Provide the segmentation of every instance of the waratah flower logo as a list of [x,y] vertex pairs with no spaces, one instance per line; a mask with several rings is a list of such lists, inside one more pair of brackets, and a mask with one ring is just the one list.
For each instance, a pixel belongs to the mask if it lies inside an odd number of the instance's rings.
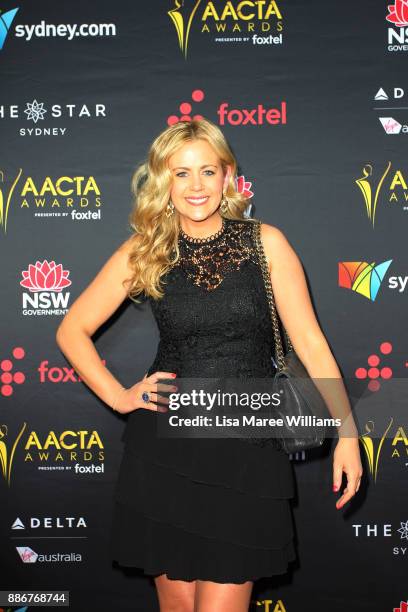
[[35,265],[30,264],[27,270],[22,271],[23,280],[19,283],[31,292],[48,291],[60,292],[73,283],[68,278],[70,271],[64,270],[61,264],[56,265],[54,261],[49,262],[45,260],[42,262],[36,261]]
[[408,26],[408,0],[395,0],[394,5],[388,5],[388,9],[389,13],[386,17],[388,21],[399,27],[403,27]]
[[248,181],[245,181],[245,178],[242,174],[241,176],[235,178],[236,186],[236,190],[240,193],[242,193],[245,197],[250,198],[254,195],[252,191],[250,191],[250,189],[252,185],[252,183]]

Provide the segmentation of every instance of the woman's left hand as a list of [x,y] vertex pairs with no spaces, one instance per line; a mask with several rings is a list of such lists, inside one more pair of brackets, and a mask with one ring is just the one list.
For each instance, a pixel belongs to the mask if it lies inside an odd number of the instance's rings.
[[359,489],[361,483],[361,479],[363,471],[361,461],[358,438],[352,438],[340,437],[335,448],[333,460],[333,491],[338,491],[341,485],[343,470],[347,476],[347,486],[343,491],[343,495],[336,501],[336,508],[339,509],[345,505],[355,494]]

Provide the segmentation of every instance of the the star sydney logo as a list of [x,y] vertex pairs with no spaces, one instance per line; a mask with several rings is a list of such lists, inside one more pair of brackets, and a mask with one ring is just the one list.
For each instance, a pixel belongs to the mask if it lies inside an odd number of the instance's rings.
[[27,116],[27,120],[32,120],[35,124],[40,120],[44,120],[44,116],[47,111],[44,107],[44,103],[40,103],[36,100],[32,100],[34,102],[26,104],[27,108],[24,112]]

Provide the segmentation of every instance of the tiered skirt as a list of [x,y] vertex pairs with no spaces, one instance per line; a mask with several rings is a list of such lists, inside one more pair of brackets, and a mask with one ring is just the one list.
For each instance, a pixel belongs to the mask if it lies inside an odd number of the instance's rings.
[[197,579],[225,583],[240,583],[287,572],[289,563],[296,559],[292,510],[290,500],[294,495],[293,467],[287,455],[280,449],[249,444],[240,439],[170,438],[158,437],[156,423],[161,414],[143,408],[130,414],[123,436],[124,448],[114,495],[114,507],[110,535],[110,557],[122,566],[141,568],[146,575],[156,576],[164,573],[171,579],[191,581]]

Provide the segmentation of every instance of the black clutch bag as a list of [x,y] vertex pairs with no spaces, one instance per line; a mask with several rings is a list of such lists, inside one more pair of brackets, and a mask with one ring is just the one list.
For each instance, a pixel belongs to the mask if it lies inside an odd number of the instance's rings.
[[[286,331],[278,318],[267,261],[261,239],[261,222],[254,218],[254,239],[263,276],[270,312],[274,337],[275,355],[274,364],[276,368],[273,383],[273,391],[281,393],[281,402],[276,408],[277,418],[281,418],[284,424],[282,434],[278,436],[282,449],[289,454],[304,450],[321,446],[324,442],[326,430],[325,426],[318,424],[321,420],[322,415],[327,414],[327,408],[324,400],[300,359],[294,350]],[[280,324],[286,337],[287,351],[285,355],[280,329]]]

